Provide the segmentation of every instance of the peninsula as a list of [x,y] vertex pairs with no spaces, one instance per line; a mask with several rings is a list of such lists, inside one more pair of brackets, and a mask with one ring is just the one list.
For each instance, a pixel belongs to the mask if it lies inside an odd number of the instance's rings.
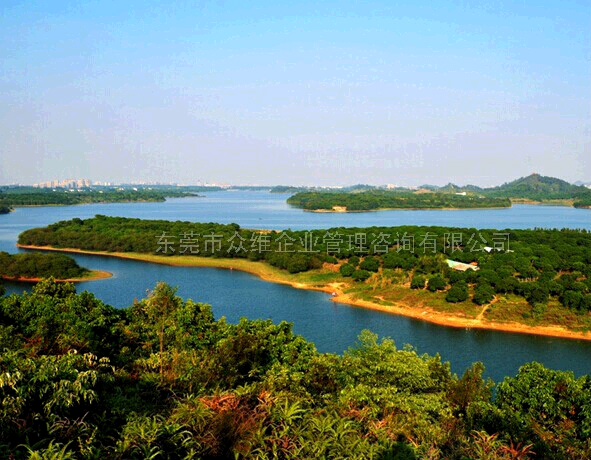
[[206,224],[144,220],[98,216],[93,219],[76,219],[26,231],[19,236],[19,245],[26,248],[105,255],[173,265],[228,268],[254,273],[265,280],[289,284],[297,288],[321,290],[331,293],[336,301],[412,317],[447,326],[492,329],[591,340],[591,302],[589,265],[585,262],[591,255],[591,235],[584,231],[566,230],[508,230],[502,231],[410,226],[277,232],[245,230],[236,225]]

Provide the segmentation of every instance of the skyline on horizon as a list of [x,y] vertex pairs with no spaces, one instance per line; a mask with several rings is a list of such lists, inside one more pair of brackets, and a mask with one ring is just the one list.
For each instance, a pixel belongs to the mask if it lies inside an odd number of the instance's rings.
[[[153,186],[203,187],[220,187],[224,188],[241,187],[268,187],[279,186],[302,187],[335,188],[344,188],[365,185],[372,187],[384,187],[389,188],[396,187],[414,189],[419,189],[424,186],[444,186],[451,185],[461,187],[475,186],[485,189],[500,186],[533,176],[537,176],[548,177],[552,179],[564,180],[556,177],[540,175],[539,173],[534,172],[526,176],[523,176],[497,184],[490,186],[485,186],[471,183],[461,184],[450,182],[440,184],[420,183],[408,185],[403,185],[392,183],[339,183],[324,185],[309,186],[301,184],[289,183],[272,183],[268,184],[254,183],[239,183],[217,182],[199,181],[192,183],[166,182],[164,181],[127,181],[119,182],[107,180],[96,180],[87,178],[65,179],[57,178],[32,184],[28,183],[0,183],[0,186],[18,186],[31,187],[43,189],[51,188],[68,189],[99,187],[140,186],[148,187]],[[591,188],[591,181],[577,181],[570,184]],[[83,185],[79,185],[82,181]]]
[[591,182],[591,5],[586,2],[543,1],[531,6],[516,2],[487,2],[472,6],[449,0],[437,5],[332,2],[285,5],[275,3],[205,2],[195,5],[132,0],[124,5],[116,2],[3,2],[0,12],[0,140],[0,183],[32,184],[59,178],[90,177],[97,181],[123,183],[140,182],[314,185],[393,184],[404,186],[458,184],[494,187],[535,172],[572,182]]

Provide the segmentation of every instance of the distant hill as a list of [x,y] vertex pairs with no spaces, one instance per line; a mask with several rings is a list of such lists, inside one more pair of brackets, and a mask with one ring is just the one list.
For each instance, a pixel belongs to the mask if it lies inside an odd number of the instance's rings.
[[509,198],[515,200],[523,199],[541,202],[552,200],[574,200],[575,206],[586,207],[591,203],[591,189],[581,185],[576,185],[557,178],[536,174],[532,174],[526,177],[522,177],[511,182],[505,183],[499,186],[483,188],[474,185],[460,186],[450,183],[444,186],[425,185],[420,188],[435,191],[441,193],[458,193],[465,192],[485,196],[499,198]]
[[452,183],[449,183],[446,185],[438,188],[437,191],[443,193],[458,193],[465,192],[480,193],[484,190],[480,187],[473,185],[459,186]]
[[585,198],[591,196],[591,191],[585,187],[572,184],[563,180],[557,178],[533,174],[529,176],[520,178],[516,180],[497,187],[488,188],[484,190],[486,194],[492,196],[529,199],[537,201],[564,199],[572,199]]

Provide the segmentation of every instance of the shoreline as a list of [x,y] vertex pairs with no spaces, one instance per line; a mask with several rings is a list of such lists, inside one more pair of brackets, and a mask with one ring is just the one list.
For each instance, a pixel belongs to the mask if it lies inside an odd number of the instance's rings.
[[[54,279],[58,283],[79,283],[95,281],[112,278],[113,274],[105,271],[95,270],[90,270],[88,276],[84,277],[61,279]],[[1,275],[0,278],[5,281],[21,283],[36,283],[40,282],[44,278],[38,277],[12,277]]]
[[73,248],[58,248],[46,246],[22,245],[16,244],[21,249],[38,250],[119,258],[173,266],[235,270],[255,275],[264,281],[287,285],[295,288],[323,292],[334,295],[330,298],[333,302],[387,313],[423,321],[440,326],[456,328],[488,330],[502,332],[523,334],[565,339],[591,341],[591,332],[574,331],[560,326],[531,326],[516,322],[502,323],[478,319],[471,319],[456,315],[442,313],[427,307],[416,308],[399,303],[386,305],[358,298],[341,290],[342,283],[334,283],[318,286],[300,282],[289,278],[293,276],[263,262],[255,262],[242,259],[230,259],[188,256],[163,256],[148,254],[82,250]]
[[392,211],[459,211],[472,210],[476,211],[497,210],[509,209],[513,206],[496,206],[494,207],[486,207],[446,208],[429,208],[423,207],[418,208],[414,207],[410,208],[383,208],[360,210],[345,210],[323,209],[312,209],[296,208],[305,211],[303,212],[318,213],[333,213],[337,214],[362,213]]

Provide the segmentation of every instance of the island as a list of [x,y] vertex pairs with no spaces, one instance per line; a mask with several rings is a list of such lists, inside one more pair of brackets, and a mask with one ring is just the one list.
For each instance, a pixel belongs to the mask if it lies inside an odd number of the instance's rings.
[[451,184],[442,187],[424,185],[412,190],[405,188],[386,189],[367,186],[360,186],[353,188],[330,190],[303,190],[293,189],[294,194],[286,201],[290,205],[307,211],[322,212],[358,212],[403,209],[472,209],[509,208],[513,203],[563,205],[584,208],[591,208],[591,190],[586,187],[574,185],[560,179],[533,174],[496,187],[482,188],[474,185],[462,186]]
[[20,254],[11,254],[4,252],[0,252],[0,278],[7,281],[35,283],[39,282],[45,278],[51,278],[59,282],[83,282],[109,278],[112,274],[102,271],[92,271],[78,265],[76,261],[67,255],[59,254],[26,253]]
[[507,198],[492,198],[469,194],[458,194],[440,193],[427,191],[409,192],[382,190],[370,190],[358,192],[320,191],[300,192],[288,198],[287,203],[291,205],[308,211],[325,212],[354,212],[401,209],[466,209],[505,208],[511,206],[511,201]]
[[184,197],[196,197],[201,196],[195,191],[199,188],[192,187],[182,188],[177,187],[157,189],[130,187],[91,189],[37,189],[30,187],[14,187],[0,190],[0,212],[10,212],[11,208],[29,206],[55,206],[102,203],[149,202],[164,202],[167,198]]
[[195,223],[99,216],[91,219],[74,219],[23,232],[19,237],[19,246],[25,248],[106,255],[173,265],[218,267],[248,271],[270,281],[289,284],[297,288],[323,290],[332,294],[335,301],[412,317],[446,326],[489,329],[589,340],[591,327],[591,235],[585,230],[486,230],[417,226],[325,229],[310,231],[293,231],[245,230],[235,224]]
[[5,214],[11,213],[12,209],[10,206],[6,205],[0,205],[0,215]]

